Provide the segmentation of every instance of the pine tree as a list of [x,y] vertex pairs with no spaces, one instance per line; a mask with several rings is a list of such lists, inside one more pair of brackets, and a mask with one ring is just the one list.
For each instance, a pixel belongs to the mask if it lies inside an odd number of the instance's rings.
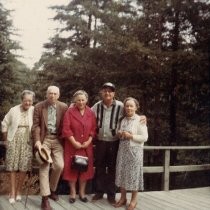
[[[73,92],[78,89],[84,89],[88,91],[91,103],[98,99],[98,89],[104,81],[113,81],[118,88],[118,97],[122,100],[128,95],[136,97],[141,103],[142,110],[150,120],[150,143],[154,145],[167,144],[175,145],[185,144],[194,140],[202,142],[202,135],[208,133],[207,124],[208,109],[205,103],[208,99],[209,89],[208,81],[209,81],[207,44],[209,35],[209,3],[203,2],[178,0],[164,0],[108,1],[102,0],[88,1],[73,0],[66,6],[52,7],[58,12],[53,20],[60,21],[61,26],[57,34],[45,46],[47,50],[40,61],[39,72],[41,83],[47,85],[52,83],[62,86],[64,100],[70,100]],[[201,130],[195,125],[205,119]],[[196,135],[189,135],[191,130]],[[199,111],[199,117],[195,115]]]
[[9,105],[12,101],[11,99],[14,93],[13,85],[14,79],[14,74],[13,70],[12,63],[14,60],[14,55],[11,53],[11,49],[13,49],[14,43],[10,40],[10,36],[9,36],[11,32],[10,29],[12,25],[10,24],[12,24],[10,20],[8,20],[9,12],[8,10],[4,9],[2,4],[0,2],[0,73],[1,77],[0,84],[0,106],[2,107],[0,113],[1,120],[3,116],[2,116],[5,111],[4,109],[8,109],[5,106]]
[[24,64],[17,60],[17,58],[15,54],[15,50],[20,49],[19,44],[15,41],[11,39],[11,35],[14,35],[15,30],[12,25],[12,22],[10,18],[10,11],[4,8],[0,1],[0,73],[1,77],[0,84],[0,119],[2,119],[7,111],[15,104],[20,103],[20,99],[19,96],[21,91],[25,88],[29,88],[27,80],[28,76],[26,76],[30,70]]

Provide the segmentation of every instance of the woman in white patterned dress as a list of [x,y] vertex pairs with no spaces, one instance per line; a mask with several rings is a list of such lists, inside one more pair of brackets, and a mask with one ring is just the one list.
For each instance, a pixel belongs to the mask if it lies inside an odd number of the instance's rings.
[[33,119],[33,111],[34,107],[32,105],[34,100],[34,96],[35,96],[34,92],[28,90],[24,90],[21,94],[21,104],[15,106],[11,108],[4,118],[2,122],[2,129],[3,139],[6,143],[6,156],[5,160],[6,168],[10,175],[10,188],[9,201],[12,205],[16,201],[21,200],[21,190],[27,171],[31,170],[32,154],[32,143],[30,138],[31,136],[31,130]]
[[120,187],[121,196],[118,202],[113,206],[118,207],[125,205],[127,201],[126,194],[127,191],[131,191],[132,193],[131,199],[127,210],[132,210],[136,207],[138,191],[143,191],[143,147],[144,143],[148,138],[148,133],[147,129],[146,122],[140,122],[140,116],[135,113],[139,107],[138,101],[135,98],[129,97],[124,100],[124,113],[125,115],[119,125],[118,135],[120,139],[120,143],[117,157],[116,170],[116,178],[115,182],[118,187]]

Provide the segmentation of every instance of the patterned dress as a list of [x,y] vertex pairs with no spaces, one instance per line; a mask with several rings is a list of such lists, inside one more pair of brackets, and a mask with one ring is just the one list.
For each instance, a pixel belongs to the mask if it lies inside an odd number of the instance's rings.
[[[143,183],[143,147],[139,145],[135,146],[131,146],[129,140],[126,140],[120,139],[119,149],[118,152],[116,166],[116,177],[115,184],[119,187],[121,187],[129,191],[139,191],[137,190],[143,191],[144,188]],[[135,120],[131,118],[131,119],[124,118],[121,123],[120,131],[121,130],[131,132],[131,130]]]
[[32,158],[32,144],[30,140],[29,133],[29,128],[28,111],[21,111],[20,122],[18,128],[12,141],[8,141],[8,146],[7,148],[5,161],[6,163],[6,170],[9,171],[26,171],[31,170]]

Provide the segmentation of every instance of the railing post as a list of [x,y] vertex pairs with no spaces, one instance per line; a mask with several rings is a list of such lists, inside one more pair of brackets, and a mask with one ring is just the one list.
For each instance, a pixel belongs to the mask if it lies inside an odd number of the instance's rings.
[[166,149],[165,151],[164,166],[164,191],[168,191],[169,190],[170,176],[170,168],[169,170],[170,164],[170,149]]

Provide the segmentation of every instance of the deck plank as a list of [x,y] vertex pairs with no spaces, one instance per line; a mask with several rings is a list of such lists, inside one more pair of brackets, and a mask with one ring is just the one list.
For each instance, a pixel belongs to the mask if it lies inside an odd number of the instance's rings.
[[[178,190],[172,190],[167,192],[163,191],[140,192],[138,195],[138,202],[136,210],[199,210],[210,210],[210,187],[205,187],[203,188],[198,188]],[[58,202],[50,201],[51,207],[52,205],[53,210],[70,210],[68,209],[75,210],[112,210],[116,209],[108,203],[106,197],[96,202],[91,202],[92,195],[87,196],[90,202],[86,203],[81,202],[77,195],[75,204],[70,204],[68,201],[68,195],[59,195],[60,198]],[[26,208],[24,208],[25,202],[26,197],[24,195],[21,202],[17,202],[12,205],[8,202],[8,196],[2,195],[0,198],[0,210],[40,210],[41,196],[37,195],[30,195],[28,198]],[[126,206],[122,206],[124,207],[118,208],[118,210],[124,210]],[[130,198],[132,194],[128,193],[128,201]],[[117,198],[118,200],[121,194],[117,194]]]
[[153,194],[148,193],[144,193],[144,198],[143,202],[145,202],[145,200],[148,200],[149,201],[151,205],[156,206],[152,209],[159,209],[157,208],[164,210],[171,209],[169,210],[174,210],[178,209],[176,208],[177,206],[169,201],[165,201],[165,200],[158,197],[156,193],[156,192],[151,193]]
[[[28,196],[28,199],[26,204],[27,208],[31,210],[35,210],[36,208],[36,210],[40,209],[41,196],[31,195],[32,196]],[[23,196],[24,197],[23,199],[25,205],[25,198],[26,200],[25,196]]]
[[191,194],[182,193],[180,196],[180,193],[176,192],[174,192],[173,195],[177,197],[180,201],[180,199],[183,200],[187,201],[192,204],[196,206],[197,206],[197,204],[198,202],[200,206],[203,207],[209,207],[210,205],[210,198],[209,200],[210,195],[210,193],[209,193],[209,197],[207,197],[205,198],[202,196],[194,194],[193,195]]
[[164,192],[158,193],[160,192],[156,192],[151,195],[154,198],[159,201],[159,204],[164,204],[164,205],[166,209],[170,208],[171,209],[173,208],[174,210],[178,209],[189,210],[197,210],[197,207],[193,206],[195,205],[191,203],[186,200],[185,201],[181,195],[178,197],[170,192]]
[[0,210],[14,210],[15,209],[13,204],[12,206],[8,201],[8,196],[0,196]]

